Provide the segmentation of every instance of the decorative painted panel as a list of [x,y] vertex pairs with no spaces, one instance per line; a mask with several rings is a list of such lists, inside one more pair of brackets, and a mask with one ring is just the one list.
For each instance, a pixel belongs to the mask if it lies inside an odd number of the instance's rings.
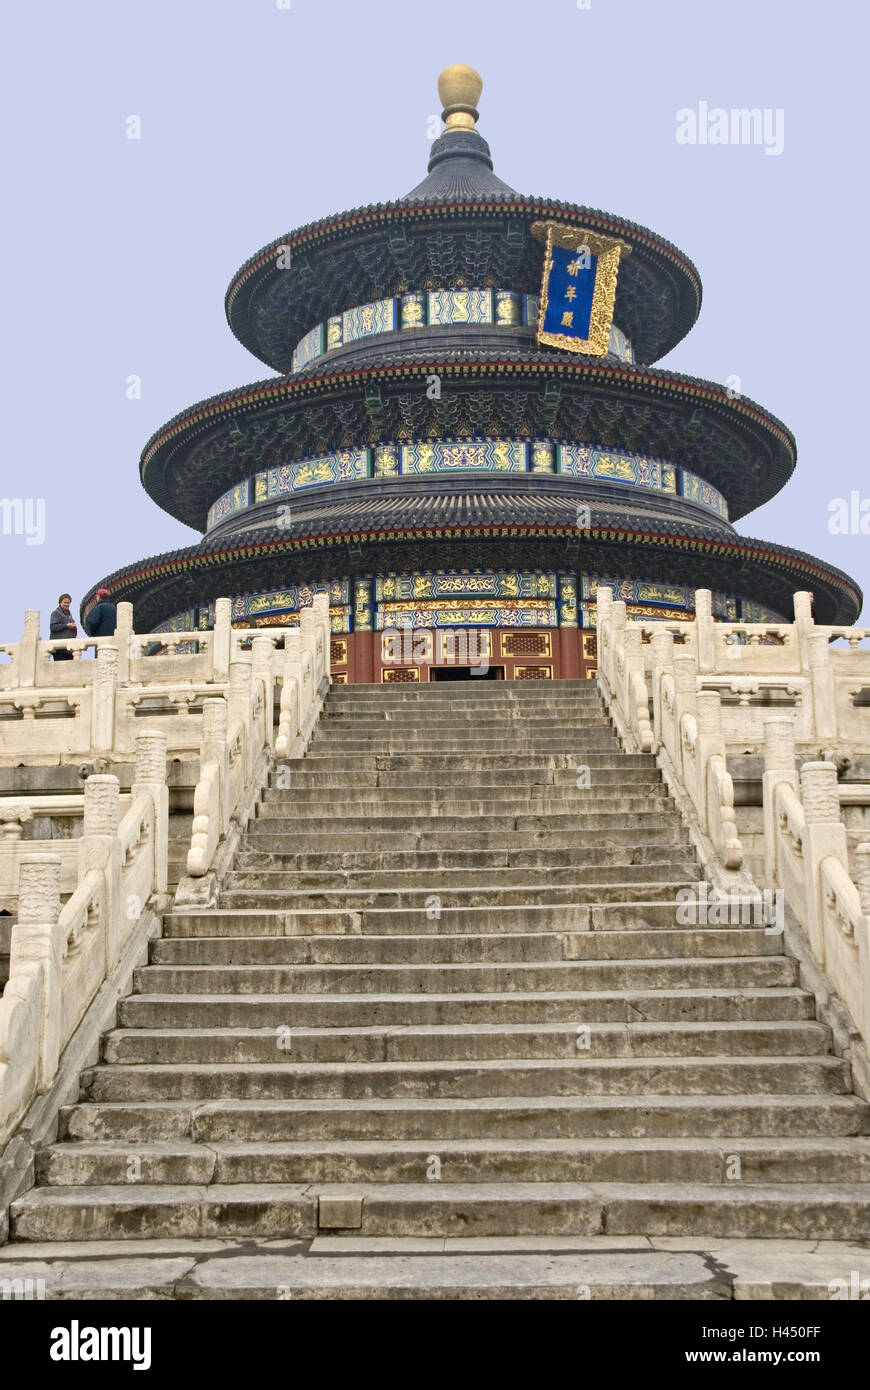
[[765,605],[753,600],[743,599],[740,603],[740,621],[751,623],[764,623],[768,622],[779,623],[785,621],[783,616]]
[[428,574],[392,574],[377,576],[375,580],[375,597],[378,604],[394,601],[441,599],[457,595],[494,598],[525,598],[554,599],[556,594],[556,574],[541,573],[460,571]]
[[487,604],[484,600],[457,600],[427,607],[410,603],[385,603],[378,606],[376,624],[378,630],[391,627],[406,626],[417,628],[432,628],[460,626],[514,627],[553,627],[557,626],[555,602],[543,605],[533,600],[518,600],[515,606],[508,607]]
[[684,609],[692,608],[694,604],[694,588],[684,585],[660,583],[631,578],[621,578],[611,575],[582,574],[581,579],[583,599],[594,603],[597,587],[609,587],[615,599],[629,603],[661,603]]
[[373,474],[375,478],[399,476],[399,451],[396,445],[383,445],[375,447],[373,454],[374,463],[373,468]]
[[354,581],[354,607],[353,622],[355,631],[371,631],[373,627],[372,579],[367,577],[357,577]]
[[577,578],[573,575],[559,575],[558,579],[559,593],[559,626],[564,627],[576,627],[578,623],[578,609]]
[[491,290],[469,289],[428,291],[428,320],[430,325],[451,325],[467,323],[488,324],[493,322],[493,296]]
[[318,324],[300,339],[293,354],[292,363],[292,371],[296,372],[321,355],[325,349],[325,336],[323,324]]
[[719,492],[707,482],[693,473],[682,469],[682,495],[687,499],[705,506],[715,511],[726,519],[728,514],[726,501]]
[[524,472],[526,467],[526,445],[521,441],[497,440],[438,440],[434,441],[401,445],[401,473],[411,475],[463,471],[509,472]]
[[207,524],[208,530],[226,517],[247,508],[249,504],[250,480],[246,479],[235,485],[221,496],[217,500],[209,510],[207,517]]
[[309,460],[304,460],[270,469],[267,474],[267,498],[273,499],[314,486],[363,479],[368,475],[367,449],[348,449]]
[[400,324],[402,329],[410,329],[425,326],[426,322],[426,295],[422,292],[411,292],[401,296],[401,307]]
[[366,337],[395,330],[397,326],[397,303],[395,298],[388,298],[344,311],[342,318],[343,343],[348,344]]
[[300,609],[311,605],[316,594],[324,593],[328,595],[331,606],[349,603],[349,581],[345,579],[334,579],[321,583],[290,585],[284,589],[237,596],[232,600],[231,616],[234,621],[243,618],[253,618],[259,615],[286,612],[298,613]]
[[494,290],[495,322],[500,325],[509,326],[519,325],[522,320],[522,308],[521,297],[518,293],[502,290]]
[[661,461],[648,456],[605,450],[592,445],[561,445],[560,452],[560,471],[563,475],[607,479],[661,490]]
[[608,354],[628,363],[634,363],[633,350],[629,339],[615,324],[611,324],[608,343]]
[[556,447],[548,441],[532,441],[529,446],[529,471],[533,473],[554,473],[556,469]]

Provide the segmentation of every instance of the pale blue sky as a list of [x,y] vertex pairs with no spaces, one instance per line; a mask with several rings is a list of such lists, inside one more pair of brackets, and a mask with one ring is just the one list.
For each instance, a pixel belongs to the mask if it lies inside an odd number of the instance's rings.
[[[699,324],[662,365],[719,382],[736,373],[745,393],[786,421],[798,440],[798,472],[782,495],[738,524],[742,533],[796,546],[837,564],[870,589],[870,537],[829,533],[828,502],[855,489],[868,497],[867,32],[866,0],[728,0],[592,0],[588,10],[571,0],[293,0],[288,10],[271,0],[44,0],[5,11],[2,117],[5,144],[3,497],[45,499],[45,542],[1,535],[0,640],[19,636],[25,606],[41,607],[44,624],[61,588],[78,601],[93,581],[123,565],[197,539],[153,504],[138,483],[138,457],[147,437],[169,417],[199,399],[269,375],[231,336],[223,314],[223,293],[235,269],[260,246],[301,224],[338,210],[403,195],[426,173],[428,118],[437,113],[436,76],[448,62],[469,62],[485,77],[479,128],[492,147],[496,172],[519,191],[585,203],[648,225],[686,251],[701,271],[705,298]],[[784,111],[784,152],[770,157],[761,146],[678,145],[676,112],[699,104]],[[124,384],[131,373],[142,377],[142,400],[127,401]],[[130,114],[142,118],[141,142],[124,137]]]

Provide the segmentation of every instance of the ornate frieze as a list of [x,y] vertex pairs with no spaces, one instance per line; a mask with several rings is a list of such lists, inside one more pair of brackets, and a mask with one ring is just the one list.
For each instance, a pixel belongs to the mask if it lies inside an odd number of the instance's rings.
[[214,502],[208,513],[208,529],[254,505],[291,496],[308,489],[374,478],[457,472],[553,473],[636,486],[674,496],[681,495],[728,520],[727,500],[709,483],[661,458],[609,449],[595,444],[557,444],[548,439],[446,438],[411,442],[388,442],[365,448],[350,448],[270,468],[233,487]]
[[[431,326],[452,326],[464,324],[481,324],[515,328],[521,326],[536,328],[538,323],[539,297],[505,289],[455,288],[408,292],[348,309],[309,330],[298,342],[292,356],[292,374],[299,372],[311,362],[337,348],[381,333]],[[632,364],[635,360],[630,338],[620,329],[612,324],[608,337],[607,355]]]

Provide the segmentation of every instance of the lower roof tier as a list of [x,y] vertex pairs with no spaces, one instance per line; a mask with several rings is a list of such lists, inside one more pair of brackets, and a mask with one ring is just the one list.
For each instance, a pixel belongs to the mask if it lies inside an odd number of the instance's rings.
[[[852,624],[861,608],[861,593],[848,575],[802,552],[737,535],[722,523],[662,515],[628,515],[615,509],[584,512],[573,499],[536,492],[500,494],[488,492],[406,498],[380,499],[367,510],[359,507],[352,530],[345,524],[340,509],[321,508],[308,518],[289,518],[286,526],[265,525],[221,539],[215,535],[192,547],[137,562],[99,582],[114,599],[133,602],[137,630],[151,630],[180,612],[226,594],[241,595],[346,577],[456,570],[537,570],[626,575],[720,591],[788,616],[795,590],[813,591],[816,622]],[[83,602],[83,616],[94,603],[96,585]]]
[[227,491],[262,469],[284,467],[332,452],[414,440],[540,438],[571,446],[591,441],[603,449],[648,455],[699,476],[726,499],[729,516],[735,520],[774,496],[787,481],[795,465],[795,442],[785,426],[762,408],[720,386],[675,374],[613,362],[573,361],[544,352],[520,352],[508,359],[466,345],[434,350],[413,362],[382,357],[381,365],[263,382],[199,403],[165,425],[146,446],[141,459],[141,480],[152,498],[175,518],[205,531],[210,507]]

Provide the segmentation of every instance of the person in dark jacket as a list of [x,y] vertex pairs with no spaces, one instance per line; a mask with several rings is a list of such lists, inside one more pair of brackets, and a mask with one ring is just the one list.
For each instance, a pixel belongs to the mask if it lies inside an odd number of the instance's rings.
[[[77,637],[77,628],[70,612],[71,596],[67,594],[60,594],[58,601],[58,606],[52,613],[50,619],[50,639],[55,640],[65,637]],[[71,651],[65,648],[54,648],[51,653],[54,660],[61,660],[74,659]]]
[[98,602],[85,619],[85,628],[90,637],[101,637],[114,635],[116,628],[116,605],[109,601],[109,591],[104,588],[100,588],[96,595]]

